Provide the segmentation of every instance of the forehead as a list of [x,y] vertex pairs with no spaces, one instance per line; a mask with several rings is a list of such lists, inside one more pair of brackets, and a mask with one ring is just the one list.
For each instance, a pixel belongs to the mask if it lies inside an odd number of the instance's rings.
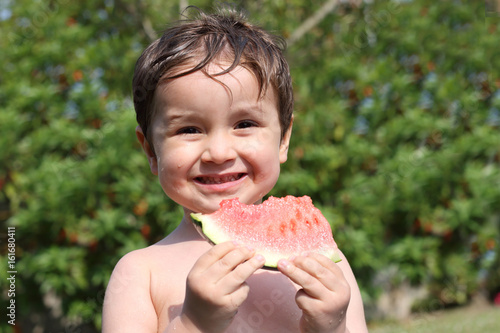
[[[229,104],[247,101],[272,103],[276,108],[278,103],[276,95],[273,88],[261,92],[261,85],[252,71],[241,65],[240,64],[225,74],[225,71],[232,65],[228,62],[220,62],[218,63],[210,63],[202,69],[186,75],[171,79],[163,80],[155,92],[155,111],[160,104],[165,105],[172,102],[189,104],[198,102],[203,103],[210,103],[210,101],[219,102],[221,98],[227,99]],[[178,75],[193,68],[187,65],[182,68],[178,69]]]

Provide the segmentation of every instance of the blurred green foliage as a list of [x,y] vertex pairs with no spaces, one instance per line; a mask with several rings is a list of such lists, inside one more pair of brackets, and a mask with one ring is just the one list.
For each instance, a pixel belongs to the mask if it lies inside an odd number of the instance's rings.
[[[331,222],[337,242],[352,263],[367,305],[374,304],[380,291],[375,281],[378,273],[396,266],[395,284],[404,281],[427,286],[430,298],[442,306],[465,303],[483,287],[490,293],[499,292],[500,184],[500,59],[498,49],[500,27],[494,19],[486,19],[483,1],[367,1],[358,5],[342,3],[287,50],[296,92],[296,115],[290,155],[272,195],[310,195]],[[83,324],[99,329],[104,289],[115,263],[125,253],[158,241],[176,227],[182,211],[165,196],[150,171],[134,135],[135,122],[130,90],[134,62],[148,43],[168,24],[179,18],[179,2],[117,0],[73,2],[65,0],[39,1],[17,0],[0,3],[0,134],[0,222],[16,227],[16,298],[19,320],[36,321],[35,313],[50,313],[54,320],[67,326]],[[286,1],[241,1],[253,21],[286,38],[319,9],[323,2],[303,0]],[[190,1],[195,5],[208,10],[212,1]],[[2,246],[0,267],[7,267],[6,248]],[[0,269],[0,280],[5,281],[7,269]],[[50,297],[62,300],[59,305],[49,301]]]

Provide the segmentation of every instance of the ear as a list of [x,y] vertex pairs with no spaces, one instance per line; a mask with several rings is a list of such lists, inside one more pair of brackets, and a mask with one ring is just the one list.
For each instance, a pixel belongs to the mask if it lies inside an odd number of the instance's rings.
[[158,167],[157,158],[152,149],[143,132],[141,127],[137,125],[135,132],[140,144],[148,159],[151,171],[154,175],[158,175]]
[[288,152],[291,136],[293,124],[294,116],[292,115],[291,121],[289,127],[286,131],[282,139],[280,144],[279,157],[280,163],[283,163],[287,161],[287,158]]

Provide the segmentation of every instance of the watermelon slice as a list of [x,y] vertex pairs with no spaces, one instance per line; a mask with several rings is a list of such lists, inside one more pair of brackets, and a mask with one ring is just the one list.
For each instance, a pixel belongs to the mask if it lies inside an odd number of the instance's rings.
[[328,222],[319,210],[314,206],[310,197],[306,196],[301,197],[287,196],[283,198],[272,197],[258,205],[247,205],[242,203],[237,199],[223,200],[220,204],[220,209],[211,214],[192,213],[191,216],[195,224],[205,237],[213,243],[218,244],[230,240],[234,240],[252,247],[266,259],[265,267],[276,268],[279,260],[295,255],[299,255],[305,252],[316,252],[324,255],[336,262],[341,260],[333,237],[331,228]]

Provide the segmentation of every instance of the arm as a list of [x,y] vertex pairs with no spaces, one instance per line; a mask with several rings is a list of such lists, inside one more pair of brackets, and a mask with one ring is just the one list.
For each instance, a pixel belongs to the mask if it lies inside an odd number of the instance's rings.
[[[228,327],[242,302],[246,299],[249,289],[245,280],[264,264],[264,257],[255,255],[255,251],[231,242],[226,242],[213,247],[199,258],[188,275],[186,283],[186,294],[181,315],[173,319],[163,333],[201,332],[205,333],[222,332]],[[103,312],[103,333],[127,332],[142,333],[158,331],[158,317],[152,302],[150,292],[150,271],[145,263],[147,259],[135,251],[127,255],[119,261],[111,277],[106,293]]]
[[341,251],[340,253],[342,261],[336,264],[341,268],[345,278],[350,285],[351,295],[349,305],[347,312],[347,327],[351,333],[368,333],[365,316],[363,304],[360,291],[354,274],[351,268],[347,259]]
[[330,332],[343,333],[348,332],[365,333],[367,330],[362,301],[357,283],[347,260],[341,253],[342,261],[338,264],[319,254],[312,253],[281,261],[278,265],[279,270],[302,288],[297,292],[296,302],[303,313],[300,323],[301,332]]
[[157,332],[158,325],[156,312],[151,300],[150,291],[150,273],[145,260],[139,251],[134,251],[124,256],[118,263],[114,269],[107,287],[103,307],[103,316],[102,333],[116,333],[114,332],[126,333]]

